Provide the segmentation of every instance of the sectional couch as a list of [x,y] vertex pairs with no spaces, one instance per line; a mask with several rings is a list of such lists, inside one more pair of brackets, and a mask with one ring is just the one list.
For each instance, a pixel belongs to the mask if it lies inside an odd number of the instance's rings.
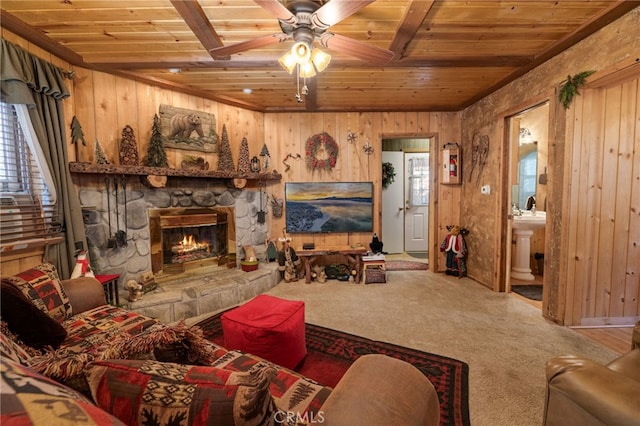
[[438,397],[433,386],[422,373],[408,363],[380,355],[366,355],[356,361],[333,390],[287,369],[250,354],[228,350],[203,338],[201,329],[181,323],[171,325],[163,324],[152,318],[106,304],[102,285],[94,278],[60,279],[53,265],[44,263],[14,276],[2,277],[2,317],[0,341],[2,384],[0,423],[15,421],[19,424],[75,424],[232,425],[320,424],[329,425],[389,425],[437,425],[440,421]]

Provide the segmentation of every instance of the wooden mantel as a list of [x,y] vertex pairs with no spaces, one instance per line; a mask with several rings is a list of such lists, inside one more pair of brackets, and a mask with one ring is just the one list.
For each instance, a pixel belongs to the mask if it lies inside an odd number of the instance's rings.
[[69,169],[71,173],[100,174],[158,176],[191,177],[221,179],[226,179],[267,180],[281,180],[282,175],[275,171],[264,173],[245,173],[218,171],[187,169],[180,169],[159,167],[137,166],[126,166],[107,164],[99,164],[80,162],[69,162]]

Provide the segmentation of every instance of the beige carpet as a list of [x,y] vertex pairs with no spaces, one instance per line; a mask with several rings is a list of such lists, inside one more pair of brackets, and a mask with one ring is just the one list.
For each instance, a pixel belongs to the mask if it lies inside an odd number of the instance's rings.
[[388,271],[387,284],[358,285],[330,280],[326,283],[282,283],[268,292],[279,297],[306,301],[306,322],[366,337],[459,359],[469,364],[469,400],[471,424],[475,426],[525,425],[541,425],[545,392],[545,362],[554,355],[573,354],[585,356],[599,362],[607,362],[616,357],[615,353],[598,345],[566,328],[552,324],[542,318],[540,310],[513,296],[493,292],[469,279],[460,279],[426,271]]

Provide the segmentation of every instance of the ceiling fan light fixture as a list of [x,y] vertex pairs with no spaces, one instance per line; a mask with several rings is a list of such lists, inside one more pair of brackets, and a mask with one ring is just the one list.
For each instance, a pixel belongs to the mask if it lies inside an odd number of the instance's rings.
[[279,64],[290,74],[292,74],[296,67],[297,63],[295,56],[289,51],[286,53],[278,59]]
[[318,72],[322,72],[326,69],[329,64],[331,60],[331,56],[327,53],[316,48],[311,51],[311,61]]
[[295,57],[297,62],[300,64],[307,62],[311,56],[311,48],[308,43],[304,41],[301,41],[294,44],[291,49],[291,54]]
[[316,74],[316,70],[312,62],[308,61],[299,65],[299,77],[306,78],[314,77]]

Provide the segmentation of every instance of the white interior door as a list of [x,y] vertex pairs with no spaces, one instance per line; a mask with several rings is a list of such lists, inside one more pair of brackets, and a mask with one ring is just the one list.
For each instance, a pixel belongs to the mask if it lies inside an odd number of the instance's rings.
[[428,247],[428,228],[429,206],[429,153],[404,153],[404,176],[405,174],[404,193],[405,200],[404,213],[405,217],[404,224],[404,252],[426,252]]
[[383,243],[383,250],[388,253],[401,253],[404,249],[404,170],[403,153],[400,151],[382,151],[382,162],[388,162],[393,165],[396,175],[394,182],[387,187],[382,189],[382,232],[381,239]]

